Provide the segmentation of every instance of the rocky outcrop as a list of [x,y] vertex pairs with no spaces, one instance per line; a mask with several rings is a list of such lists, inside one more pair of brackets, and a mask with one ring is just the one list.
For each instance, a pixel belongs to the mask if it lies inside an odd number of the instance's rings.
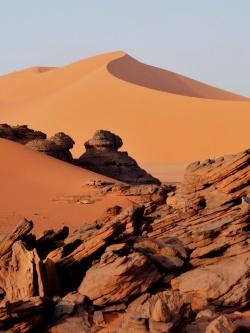
[[144,170],[140,168],[134,159],[129,156],[127,152],[121,152],[117,150],[123,145],[122,139],[118,136],[106,130],[98,130],[90,140],[85,143],[86,152],[79,158],[78,163],[81,166],[90,170],[127,183],[138,184],[160,184],[159,180],[150,175]]
[[[191,262],[193,266],[202,266],[214,263],[226,258],[249,252],[250,248],[249,238],[250,234],[249,224],[250,208],[250,149],[241,153],[223,158],[218,159],[217,162],[201,163],[193,169],[193,166],[188,168],[186,174],[186,178],[183,184],[177,189],[176,193],[169,194],[167,200],[167,210],[160,211],[162,208],[155,212],[158,216],[152,225],[152,231],[148,234],[152,237],[157,237],[167,235],[171,232],[172,237],[178,238],[190,252]],[[204,186],[205,183],[211,186]]]
[[[112,331],[119,333],[131,332],[160,333],[201,333],[248,332],[250,328],[250,315],[248,311],[250,304],[250,241],[249,150],[239,154],[209,162],[189,167],[186,179],[182,185],[176,189],[153,185],[116,185],[106,182],[90,182],[89,186],[94,187],[104,195],[109,192],[129,198],[134,204],[125,209],[118,206],[111,207],[106,213],[93,223],[86,225],[70,234],[68,228],[64,227],[58,231],[48,230],[39,239],[31,234],[32,222],[25,220],[12,232],[1,239],[0,244],[0,329],[8,332],[35,332],[38,326],[48,332],[110,332],[109,320],[115,319],[116,325]],[[100,149],[109,150],[120,146],[121,142],[117,139],[111,147],[109,140],[98,143]]]
[[249,279],[250,265],[250,260],[249,253],[245,253],[219,262],[215,264],[209,265],[191,270],[179,276],[171,281],[172,288],[179,291],[184,298],[190,302],[191,302],[193,310],[200,310],[208,306],[212,305],[216,307],[220,310],[228,311],[228,309],[235,310],[237,307],[242,308],[249,303],[250,283]]
[[73,163],[73,159],[70,151],[75,143],[71,137],[62,132],[57,133],[53,136],[48,139],[45,133],[31,129],[26,125],[11,126],[7,124],[0,124],[0,138],[11,140],[25,145],[31,149],[36,151],[41,152],[61,160],[68,162]]
[[67,135],[62,132],[58,132],[60,133],[57,133],[53,136],[47,139],[38,139],[30,141],[26,144],[27,147],[33,150],[44,153],[55,158],[62,160],[66,162],[73,162],[72,153],[71,155],[70,149],[73,148],[74,142],[71,138],[71,137]]
[[25,144],[32,140],[41,139],[46,139],[46,134],[40,131],[36,131],[32,129],[28,128],[28,126],[26,125],[11,126],[7,124],[0,124],[0,138],[2,138],[14,141],[23,144]]
[[250,149],[249,149],[237,154],[221,157],[214,160],[209,159],[203,162],[195,162],[189,165],[185,173],[184,180],[176,194],[172,197],[168,199],[168,204],[176,209],[181,209],[186,212],[192,212],[194,213],[205,208],[209,208],[212,209],[227,203],[239,203],[242,197],[247,196],[250,192]]

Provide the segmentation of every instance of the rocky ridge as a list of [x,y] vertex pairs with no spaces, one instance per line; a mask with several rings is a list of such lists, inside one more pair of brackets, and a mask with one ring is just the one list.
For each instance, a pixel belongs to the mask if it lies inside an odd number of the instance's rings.
[[[12,232],[0,240],[0,329],[9,332],[109,332],[109,322],[113,317],[117,319],[112,331],[116,333],[135,332],[210,333],[249,332],[250,328],[250,236],[250,149],[238,154],[221,158],[217,160],[195,163],[188,167],[183,184],[175,189],[156,185],[118,185],[94,182],[88,185],[104,192],[115,191],[130,197],[135,203],[126,209],[116,206],[111,208],[99,219],[92,224],[86,225],[70,234],[67,227],[57,231],[50,230],[38,238],[32,234],[32,222],[25,220]],[[121,145],[118,139],[116,146]]]

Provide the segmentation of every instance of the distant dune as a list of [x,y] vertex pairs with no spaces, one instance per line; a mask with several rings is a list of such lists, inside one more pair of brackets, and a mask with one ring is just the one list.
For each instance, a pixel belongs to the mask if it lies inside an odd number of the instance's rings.
[[247,98],[219,89],[181,75],[173,72],[144,64],[134,59],[128,55],[124,55],[123,57],[116,59],[109,63],[107,67],[110,73],[120,79],[148,88],[179,95],[199,98],[238,101],[247,100]]
[[[35,152],[27,148],[22,145],[8,140],[0,139],[0,185],[1,189],[0,194],[1,209],[0,210],[0,234],[5,232],[11,229],[25,217],[32,220],[35,224],[35,231],[39,233],[50,228],[59,228],[68,224],[72,231],[85,223],[89,223],[100,217],[106,209],[115,205],[127,206],[128,202],[126,199],[112,195],[100,198],[95,195],[90,187],[86,186],[86,182],[90,180],[110,180],[110,179],[86,170],[71,165],[40,153]],[[76,202],[86,200],[87,197],[97,201],[90,204],[80,204]]]
[[[247,98],[209,86],[205,84],[165,70],[142,64],[123,52],[115,52],[92,57],[61,68],[50,68],[44,67],[28,69],[0,77],[0,121],[15,124],[27,124],[31,127],[52,134],[58,131],[64,131],[73,137],[76,142],[74,154],[79,155],[84,151],[83,143],[92,136],[95,129],[108,129],[120,135],[124,141],[124,147],[142,166],[150,164],[156,168],[149,170],[157,175],[157,170],[164,170],[164,166],[170,164],[182,165],[186,162],[213,157],[242,150],[250,146],[249,126],[250,120],[250,102]],[[163,179],[169,178],[167,172]],[[173,174],[171,170],[171,181]]]

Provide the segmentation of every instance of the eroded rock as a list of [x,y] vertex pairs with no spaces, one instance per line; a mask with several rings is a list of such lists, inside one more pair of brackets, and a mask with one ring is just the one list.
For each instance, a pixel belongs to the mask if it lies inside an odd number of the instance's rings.
[[159,180],[150,175],[144,170],[140,168],[134,159],[129,156],[127,152],[121,152],[117,150],[123,145],[122,139],[118,136],[106,130],[99,130],[94,133],[94,137],[85,143],[86,152],[79,158],[79,165],[90,170],[127,183],[138,184],[160,184]]

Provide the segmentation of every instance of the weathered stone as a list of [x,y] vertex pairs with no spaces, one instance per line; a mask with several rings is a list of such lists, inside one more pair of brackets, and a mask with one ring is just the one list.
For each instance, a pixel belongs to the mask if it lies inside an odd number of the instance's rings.
[[249,281],[250,261],[249,253],[220,261],[219,263],[191,270],[179,276],[171,281],[172,288],[179,291],[187,301],[191,302],[193,310],[200,310],[209,305],[215,305],[220,311],[241,308],[249,304],[249,299],[250,285]]
[[232,333],[236,332],[236,328],[233,324],[228,318],[223,315],[220,316],[212,321],[207,327],[205,333]]
[[100,262],[92,266],[87,272],[79,288],[79,292],[92,300],[95,305],[103,306],[112,303],[125,301],[135,295],[145,292],[153,284],[160,279],[161,275],[151,263],[147,257],[139,253],[132,253],[126,256],[121,257],[113,253],[102,255]]
[[44,296],[45,294],[44,277],[43,279],[42,263],[37,254],[35,250],[27,250],[24,243],[21,241],[16,241],[12,247],[12,252],[10,257],[6,259],[0,270],[0,283],[1,287],[5,292],[5,296],[7,300],[13,302],[29,298],[35,296]]
[[74,143],[74,141],[67,135],[61,132],[57,133],[52,137],[47,139],[37,139],[30,141],[26,144],[27,147],[33,150],[44,153],[48,155],[67,162],[73,162],[73,159],[71,154],[69,150],[73,147]]
[[7,124],[0,124],[0,138],[2,138],[14,141],[22,144],[26,144],[28,142],[32,140],[39,139],[46,139],[46,134],[43,134],[45,133],[39,131],[35,131],[31,129],[29,129],[27,125],[24,125],[10,126]]
[[150,183],[159,185],[160,181],[147,173],[146,171],[140,168],[134,159],[128,156],[127,152],[121,152],[117,150],[122,146],[122,141],[120,137],[106,130],[100,130],[95,132],[94,137],[85,143],[86,152],[79,158],[78,164],[83,167],[95,172],[129,183],[136,184],[145,184]]
[[187,211],[193,210],[198,211],[206,208],[210,208],[212,209],[228,202],[235,202],[250,193],[250,149],[234,155],[225,156],[216,160],[209,160],[192,164],[186,170],[184,181],[177,192],[175,196],[168,199],[168,204],[174,207]]

